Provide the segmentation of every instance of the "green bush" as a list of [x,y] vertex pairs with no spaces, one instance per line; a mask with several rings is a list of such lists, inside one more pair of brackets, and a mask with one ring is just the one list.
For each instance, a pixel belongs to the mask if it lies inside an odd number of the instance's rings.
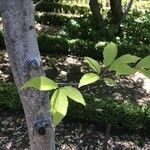
[[129,53],[142,57],[144,57],[150,54],[150,48],[149,50],[150,44],[150,34],[149,36],[150,28],[150,12],[144,11],[146,12],[142,12],[137,10],[133,10],[127,17],[125,21],[122,25],[122,34],[120,37],[119,46],[120,44],[121,49],[127,53]]
[[39,35],[38,38],[39,48],[41,52],[44,52],[52,54],[52,53],[59,54],[69,54],[79,56],[90,56],[92,57],[101,59],[102,57],[102,50],[99,48],[95,48],[95,43],[91,42],[92,41],[88,41],[77,39],[73,39],[71,40],[67,38],[59,36],[41,35]]
[[[121,101],[108,98],[98,99],[88,94],[84,94],[84,97],[86,101],[87,106],[85,107],[80,104],[76,103],[72,101],[68,102],[70,103],[68,114],[66,119],[73,120],[77,120],[93,122],[100,123],[110,123],[114,126],[123,128],[129,130],[138,132],[137,131],[149,133],[150,131],[150,107],[148,106],[142,107],[134,103],[128,101],[122,102]],[[15,110],[18,109],[22,109],[20,100],[16,90],[16,88],[13,83],[8,83],[0,82],[0,107],[10,108]]]
[[[77,0],[68,0],[70,1],[66,0],[44,0],[44,2],[56,2],[65,3],[69,4],[67,3],[72,4],[78,4],[76,3],[84,5],[88,5],[88,1],[86,0],[79,0],[81,1]],[[36,2],[34,3],[38,2],[38,0],[33,0]]]
[[79,119],[83,121],[86,121],[100,123],[110,123],[114,126],[123,128],[128,130],[135,131],[150,131],[150,109],[147,105],[145,108],[133,103],[128,101],[122,102],[120,102],[120,101],[108,98],[102,99],[97,99],[91,96],[84,96],[86,101],[87,105],[86,107],[80,105],[72,102],[70,102],[71,104],[69,108],[68,114],[68,118],[74,119]]
[[[112,41],[118,45],[119,52],[119,56],[129,53],[130,54],[136,55],[140,57],[144,57],[150,54],[150,48],[149,50],[150,44],[150,12],[141,12],[134,9],[128,16],[125,21],[121,25],[121,32],[117,33],[117,28],[108,21],[110,20],[106,20],[104,25],[102,29],[95,29],[92,24],[92,17],[91,15],[78,18],[74,17],[63,16],[59,14],[45,13],[37,13],[36,17],[36,21],[40,23],[49,25],[50,24],[57,25],[61,26],[61,30],[56,34],[59,36],[54,37],[50,36],[49,33],[39,34],[38,40],[41,52],[43,51],[55,53],[74,54],[72,55],[89,56],[95,58],[101,58],[101,52],[103,49],[103,47],[99,46],[99,43],[106,42],[106,43]],[[0,46],[3,50],[4,44],[2,33],[0,33]],[[100,54],[97,53],[100,52]]]
[[37,11],[48,12],[62,13],[71,14],[86,14],[90,12],[88,11],[90,11],[88,7],[81,6],[75,5],[71,5],[62,3],[52,2],[43,2],[42,5],[38,5],[36,9]]
[[[95,47],[96,43],[94,43],[90,41],[83,40],[77,39],[71,39],[71,40],[62,36],[52,36],[44,34],[40,34],[39,36],[38,34],[38,40],[39,48],[41,53],[58,54],[68,54],[80,56],[89,56],[95,58],[101,59],[102,57],[102,53],[103,47]],[[1,44],[2,48],[4,46],[4,42],[2,46]]]
[[61,36],[54,36],[44,35],[40,35],[39,34],[38,39],[39,48],[41,52],[52,53],[61,54],[59,53],[63,54],[67,54],[68,52],[69,46],[67,40],[64,38],[59,37]]
[[45,25],[52,25],[50,24],[54,25],[58,25],[61,26],[65,24],[71,17],[65,16],[59,15],[61,14],[49,13],[39,13],[37,12],[35,16],[35,20],[39,23],[41,23]]
[[69,53],[73,55],[82,56],[91,56],[95,58],[102,58],[102,54],[101,56],[102,53],[95,49],[95,45],[94,43],[90,41],[86,41],[78,39],[73,39],[68,41],[69,43]]
[[4,107],[16,110],[19,109],[21,109],[22,106],[21,105],[20,99],[18,94],[17,91],[16,86],[12,83],[6,83],[1,81],[0,84],[0,107]]

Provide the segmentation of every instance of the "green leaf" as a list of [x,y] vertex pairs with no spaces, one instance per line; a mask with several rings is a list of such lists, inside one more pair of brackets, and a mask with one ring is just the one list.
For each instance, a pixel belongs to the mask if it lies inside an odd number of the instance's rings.
[[80,79],[79,88],[82,86],[93,83],[94,82],[98,80],[99,80],[100,77],[97,75],[93,73],[88,73],[86,74]]
[[65,90],[67,96],[71,99],[75,101],[84,105],[85,106],[86,105],[85,100],[84,100],[82,95],[80,91],[77,89],[73,87],[69,86],[66,86],[62,88]]
[[52,112],[56,111],[60,113],[65,116],[67,112],[68,105],[68,101],[67,96],[63,89],[61,88],[60,88],[56,90],[53,94],[51,98],[51,108]]
[[51,112],[53,116],[53,122],[54,126],[58,126],[57,125],[64,117],[67,113],[68,105],[68,101],[65,91],[61,88],[60,88],[56,90],[53,94],[51,98],[51,103],[50,101],[51,108]]
[[56,111],[55,110],[55,114],[54,112],[52,116],[53,118],[53,127],[55,127],[61,122],[64,117],[62,114]]
[[129,75],[134,74],[137,70],[133,68],[132,68],[126,64],[125,64],[118,63],[114,65],[109,67],[109,70],[112,70],[116,71],[116,75]]
[[37,76],[39,77],[34,77],[26,82],[25,83],[22,87],[21,89],[27,88],[30,87],[43,91],[46,91],[58,88],[58,85],[52,80],[44,76]]
[[85,57],[85,60],[94,71],[98,74],[100,74],[101,70],[101,68],[98,62],[95,60],[89,57]]
[[124,55],[113,61],[113,62],[109,67],[109,68],[107,69],[116,71],[116,75],[130,75],[135,73],[136,71],[136,69],[130,67],[128,64],[137,62],[137,61],[142,58],[140,58],[136,56],[128,54]]
[[113,65],[117,63],[124,64],[136,63],[140,58],[141,60],[141,58],[133,55],[127,54],[125,55],[124,55],[115,60],[112,64]]
[[115,44],[112,42],[108,44],[104,49],[103,55],[104,59],[103,62],[106,67],[108,66],[113,62],[117,55],[118,51],[116,44]]
[[115,81],[113,79],[109,78],[104,78],[104,81],[106,85],[111,86],[116,86],[117,85]]
[[150,68],[149,70],[141,69],[140,72],[142,72],[146,77],[150,78]]
[[137,65],[136,67],[138,68],[145,69],[150,69],[150,55],[146,57],[141,60],[140,61]]

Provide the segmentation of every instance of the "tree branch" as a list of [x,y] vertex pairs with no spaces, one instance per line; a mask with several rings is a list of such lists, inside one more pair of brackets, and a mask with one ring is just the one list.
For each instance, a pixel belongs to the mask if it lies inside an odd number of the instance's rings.
[[67,83],[60,83],[62,82],[56,84],[61,85],[67,85],[78,86],[80,84],[76,83],[71,83],[73,82]]
[[36,7],[41,4],[44,0],[41,0],[35,4],[33,5]]
[[103,150],[107,150],[107,146],[108,142],[110,136],[111,124],[108,124],[107,127],[105,137],[103,144]]

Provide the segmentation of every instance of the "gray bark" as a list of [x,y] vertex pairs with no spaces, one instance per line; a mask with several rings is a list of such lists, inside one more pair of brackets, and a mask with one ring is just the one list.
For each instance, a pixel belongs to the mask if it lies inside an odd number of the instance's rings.
[[2,14],[2,19],[4,30],[4,35],[5,43],[8,53],[10,64],[12,69],[13,75],[23,106],[26,118],[28,129],[30,140],[30,144],[31,150],[55,150],[54,133],[54,129],[51,125],[51,117],[49,111],[49,92],[42,92],[32,89],[20,90],[21,86],[28,80],[34,76],[43,75],[45,74],[42,68],[39,50],[36,36],[34,16],[34,5],[32,0],[0,0],[0,10]]

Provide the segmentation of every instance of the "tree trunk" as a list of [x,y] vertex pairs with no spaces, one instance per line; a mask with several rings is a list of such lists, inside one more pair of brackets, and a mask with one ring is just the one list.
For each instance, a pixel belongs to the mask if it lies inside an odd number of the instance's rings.
[[111,11],[112,19],[115,25],[119,26],[121,22],[123,15],[122,9],[121,0],[110,0]]
[[90,0],[89,3],[90,8],[92,12],[93,18],[94,23],[96,27],[100,27],[102,25],[103,19],[100,13],[100,9],[101,9],[99,4],[98,1],[99,0]]
[[51,117],[49,111],[49,92],[42,92],[32,89],[20,90],[21,86],[28,80],[34,76],[44,75],[44,71],[42,69],[39,50],[36,35],[35,27],[34,14],[35,8],[32,0],[0,0],[0,10],[2,14],[2,19],[4,30],[4,35],[5,43],[8,53],[9,59],[13,74],[14,79],[22,102],[26,118],[28,129],[30,140],[30,146],[31,150],[55,150],[54,133],[54,129],[51,125]]

